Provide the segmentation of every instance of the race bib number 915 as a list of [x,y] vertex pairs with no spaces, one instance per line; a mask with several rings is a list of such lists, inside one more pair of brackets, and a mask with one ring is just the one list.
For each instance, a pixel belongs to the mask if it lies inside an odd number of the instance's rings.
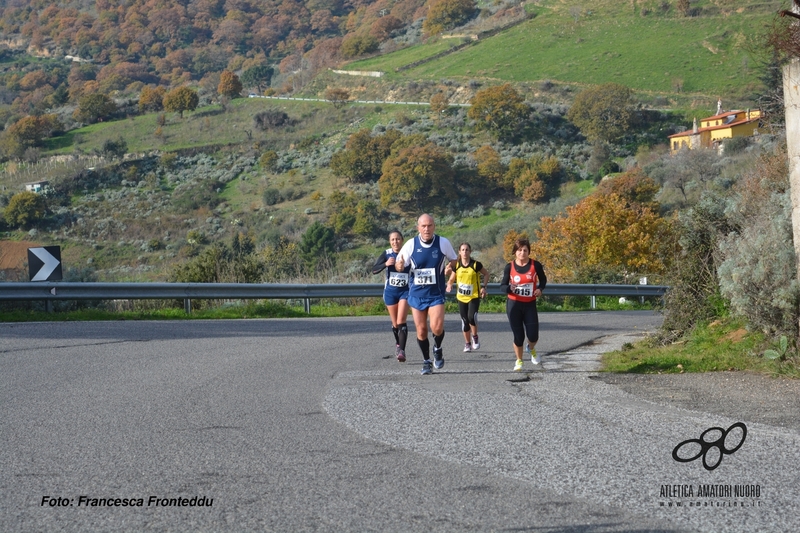
[[524,297],[532,297],[534,291],[532,283],[527,284],[517,285],[514,291],[516,295]]

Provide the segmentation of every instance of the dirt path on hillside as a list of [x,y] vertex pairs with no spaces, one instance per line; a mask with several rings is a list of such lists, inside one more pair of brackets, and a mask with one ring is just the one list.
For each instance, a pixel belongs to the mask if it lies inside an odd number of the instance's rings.
[[36,247],[41,246],[37,243],[26,241],[0,241],[0,271],[10,271],[15,270],[24,271],[27,260],[27,249],[31,247]]

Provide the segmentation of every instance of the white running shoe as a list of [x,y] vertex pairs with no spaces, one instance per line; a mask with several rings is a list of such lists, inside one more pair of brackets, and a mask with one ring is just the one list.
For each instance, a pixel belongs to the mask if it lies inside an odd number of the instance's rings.
[[531,348],[529,344],[527,346],[527,350],[529,353],[531,358],[531,362],[535,365],[541,364],[540,363],[540,359],[535,349],[536,348]]
[[473,335],[472,338],[471,346],[472,350],[478,350],[480,347],[479,338],[478,340],[478,335]]
[[514,369],[516,372],[522,371],[523,367],[523,360],[521,359],[517,359],[516,362]]
[[463,351],[464,352],[471,352],[472,348],[472,347],[470,343],[466,343],[464,348]]

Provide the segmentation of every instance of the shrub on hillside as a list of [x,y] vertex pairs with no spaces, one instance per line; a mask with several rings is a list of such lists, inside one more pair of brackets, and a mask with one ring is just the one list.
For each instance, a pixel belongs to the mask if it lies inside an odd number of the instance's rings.
[[64,130],[64,125],[56,114],[44,114],[46,115],[24,117],[7,127],[0,138],[0,151],[7,157],[23,157],[28,160],[33,160],[25,155],[31,148],[41,145],[46,138],[56,135]]
[[127,142],[120,135],[116,140],[112,139],[109,139],[104,142],[100,152],[111,158],[121,158],[127,153]]
[[421,146],[409,140],[411,146],[403,147],[399,141],[389,158],[385,160],[382,167],[382,174],[378,181],[380,189],[381,204],[385,206],[394,203],[415,203],[418,210],[424,205],[445,200],[455,200],[457,196],[455,185],[455,173],[452,166],[454,157],[436,144],[430,142]]
[[261,155],[259,159],[259,165],[263,168],[268,170],[272,170],[275,166],[278,160],[278,154],[273,150],[268,150]]
[[600,140],[611,142],[618,140],[630,130],[635,117],[633,110],[634,102],[632,92],[628,87],[615,83],[607,83],[584,90],[576,96],[566,117],[579,128],[584,136],[591,141]]
[[244,233],[237,233],[232,238],[229,244],[217,242],[203,250],[195,257],[190,260],[176,266],[173,270],[171,277],[172,281],[186,283],[259,283],[262,277],[263,265],[255,250],[255,244],[252,236]]
[[3,215],[6,222],[10,227],[30,227],[43,220],[47,213],[47,203],[44,196],[32,192],[24,191],[13,195],[4,210]]
[[278,189],[274,188],[267,188],[262,195],[262,199],[265,205],[270,206],[274,205],[282,201],[281,193]]
[[189,183],[176,188],[172,197],[172,203],[179,212],[189,212],[202,207],[213,208],[220,204],[219,191],[223,183],[213,180],[202,183]]
[[259,254],[263,265],[263,277],[265,282],[272,283],[294,279],[303,272],[303,262],[298,244],[281,235],[276,240],[275,244],[268,244],[263,248]]
[[82,96],[78,103],[78,107],[73,114],[73,118],[78,121],[86,123],[94,123],[104,119],[109,118],[117,112],[117,106],[111,98],[104,94],[93,93]]
[[664,319],[661,330],[656,337],[657,341],[668,343],[680,338],[702,320],[707,320],[725,313],[726,304],[720,293],[717,271],[717,248],[720,238],[733,230],[724,212],[724,200],[714,195],[707,194],[696,205],[679,216],[678,223],[680,254],[674,261],[666,281],[671,288],[665,296],[665,308]]
[[349,59],[377,51],[379,47],[379,43],[377,39],[371,35],[359,35],[351,34],[344,38],[341,45],[340,52],[344,58]]
[[299,246],[301,254],[309,271],[314,272],[323,271],[335,263],[335,249],[334,230],[331,228],[317,221],[310,225],[302,236]]
[[265,131],[282,127],[290,124],[291,120],[288,114],[277,109],[268,109],[253,116],[254,126],[260,130]]
[[451,29],[464,24],[480,12],[474,0],[432,0],[426,18],[423,24],[423,30],[427,33],[434,35],[440,33],[445,30]]
[[344,149],[331,156],[330,166],[335,176],[344,178],[353,183],[359,183],[377,180],[381,176],[383,163],[392,151],[392,147],[402,136],[400,132],[394,129],[389,129],[382,135],[373,136],[369,129],[362,129],[352,134],[348,139]]
[[742,136],[743,137],[735,137],[728,139],[724,141],[724,154],[727,156],[734,155],[743,152],[750,144],[750,138]]
[[771,334],[797,337],[798,317],[798,303],[800,299],[791,222],[791,207],[786,152],[778,149],[771,155],[762,157],[758,166],[744,176],[736,186],[728,210],[728,215],[735,228],[721,239],[719,248],[722,259],[719,268],[720,292],[729,299],[732,311],[746,318],[751,325]]
[[763,203],[759,215],[748,219],[746,225],[737,232],[722,239],[719,248],[724,259],[719,267],[719,280],[721,294],[730,300],[731,310],[743,317],[753,326],[773,335],[785,334],[791,338],[797,338],[798,314],[798,303],[800,299],[800,287],[798,283],[794,248],[792,244],[791,211],[791,200],[788,191],[781,194],[774,194]]
[[477,92],[470,102],[471,106],[467,113],[468,117],[475,121],[478,128],[490,131],[498,136],[502,140],[511,140],[517,136],[530,112],[530,108],[525,102],[524,98],[510,83],[499,86],[491,87]]

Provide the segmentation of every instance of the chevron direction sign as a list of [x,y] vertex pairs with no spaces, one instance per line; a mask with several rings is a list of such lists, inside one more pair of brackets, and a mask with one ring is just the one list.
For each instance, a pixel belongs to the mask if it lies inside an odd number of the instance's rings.
[[28,248],[28,260],[30,281],[58,281],[62,279],[62,271],[60,246],[45,246],[47,247]]

